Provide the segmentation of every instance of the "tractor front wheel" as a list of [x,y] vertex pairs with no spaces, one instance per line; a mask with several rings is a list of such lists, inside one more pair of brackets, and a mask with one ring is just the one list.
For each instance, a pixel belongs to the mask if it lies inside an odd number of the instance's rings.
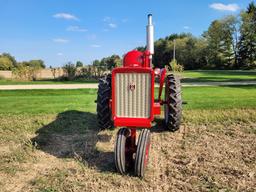
[[99,80],[98,90],[97,101],[97,116],[98,122],[100,129],[108,129],[112,127],[113,125],[113,123],[111,117],[111,109],[109,104],[111,97],[111,75],[109,74]]
[[166,77],[165,92],[165,100],[166,104],[164,106],[165,124],[167,129],[171,131],[175,131],[179,129],[181,123],[182,111],[182,107],[181,90],[181,86],[179,78],[178,78],[172,74],[171,74]]
[[118,132],[117,134],[117,138],[116,140],[114,153],[115,155],[115,163],[117,171],[121,174],[125,174],[129,168],[130,169],[132,167],[133,155],[133,153],[131,149],[132,143],[131,134],[129,129],[125,128],[121,128]]
[[135,175],[142,178],[144,177],[144,176],[148,161],[149,152],[150,144],[150,131],[147,129],[143,129],[139,136],[138,141],[137,149],[135,159],[135,169],[134,167]]

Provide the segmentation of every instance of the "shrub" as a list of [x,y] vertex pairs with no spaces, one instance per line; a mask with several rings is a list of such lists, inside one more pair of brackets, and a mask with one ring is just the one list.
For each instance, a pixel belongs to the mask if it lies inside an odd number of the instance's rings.
[[10,70],[13,66],[12,62],[9,58],[4,56],[0,56],[0,70]]
[[36,80],[39,72],[41,71],[42,67],[38,65],[34,65],[30,66],[29,63],[25,62],[24,62],[17,64],[17,67],[12,69],[14,75],[16,79],[23,80]]
[[66,76],[68,80],[73,80],[75,78],[77,70],[76,66],[70,62],[66,64],[62,67],[64,72],[65,78]]
[[184,68],[182,65],[178,64],[176,60],[173,59],[170,63],[168,67],[169,69],[169,71],[177,72],[181,72],[179,73],[183,72]]

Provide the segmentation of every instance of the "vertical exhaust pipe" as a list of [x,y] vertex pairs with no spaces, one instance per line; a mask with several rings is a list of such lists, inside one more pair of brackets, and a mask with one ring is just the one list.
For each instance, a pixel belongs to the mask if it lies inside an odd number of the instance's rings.
[[152,20],[152,14],[149,14],[148,17],[148,24],[146,28],[147,28],[147,49],[150,53],[150,64],[152,64],[152,56],[154,53],[154,28]]

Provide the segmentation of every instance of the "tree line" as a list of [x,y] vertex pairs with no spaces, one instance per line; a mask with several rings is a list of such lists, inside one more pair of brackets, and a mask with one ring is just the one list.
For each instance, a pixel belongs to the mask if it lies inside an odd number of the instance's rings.
[[17,77],[15,78],[22,79],[35,80],[37,75],[40,70],[46,68],[46,67],[43,60],[37,59],[39,60],[33,60],[27,61],[17,62],[14,56],[13,56],[8,53],[4,53],[0,54],[0,70],[12,70],[14,75]]
[[[155,48],[155,53],[153,59],[154,67],[164,68],[166,65],[173,69],[173,65],[180,69],[192,70],[197,69],[256,69],[256,6],[254,2],[251,2],[248,6],[246,10],[241,11],[239,15],[235,16],[233,15],[229,15],[217,20],[212,21],[208,29],[200,37],[196,37],[189,33],[172,34],[164,38],[161,38],[154,42]],[[103,70],[111,70],[112,68],[121,64],[121,60],[119,56],[116,55],[93,61],[92,66],[97,66],[100,75]],[[144,51],[146,47],[137,47],[136,49],[140,51]],[[174,46],[175,48],[175,61],[174,58]],[[117,60],[113,59],[114,56]]]
[[8,53],[4,53],[0,54],[0,70],[11,70],[15,68],[22,67],[20,66],[33,67],[46,68],[46,67],[43,60],[37,59],[39,60],[34,60],[18,62],[16,61],[15,57]]
[[[192,70],[195,69],[256,69],[256,6],[254,2],[251,2],[248,6],[246,10],[240,12],[240,14],[236,16],[232,15],[226,16],[220,19],[212,21],[208,29],[200,37],[196,37],[189,33],[173,34],[155,41],[155,54],[153,58],[154,67],[164,68],[166,65],[171,67],[172,63],[178,63],[181,68]],[[81,78],[83,76],[87,78],[96,78],[101,76],[108,71],[111,71],[114,67],[121,66],[122,60],[119,56],[114,54],[108,57],[105,57],[100,60],[96,59],[89,65],[85,65],[80,61],[78,61],[74,64],[69,62],[62,67],[63,70],[69,72],[74,76],[79,68]],[[7,53],[0,54],[0,70],[12,70],[21,76],[28,76],[33,79],[33,77],[37,70],[45,68],[44,60],[36,60],[17,62],[14,57]],[[137,47],[136,49],[141,51],[145,50],[145,47]],[[174,43],[175,45],[176,54],[174,61]],[[50,68],[54,71],[54,68]]]
[[[153,60],[154,66],[162,68],[170,64],[173,58],[174,46],[174,42],[176,46],[176,61],[184,67],[184,69],[256,69],[256,5],[252,2],[245,11],[242,11],[238,16],[230,15],[212,22],[207,30],[200,37],[196,37],[188,33],[176,34],[172,34],[155,42],[155,54]],[[138,47],[137,50],[144,50],[146,47]]]
[[[105,57],[100,60],[95,60],[89,65],[84,65],[81,61],[77,61],[76,64],[69,62],[62,67],[63,70],[65,75],[64,76],[63,78],[69,80],[75,79],[76,78],[93,79],[97,79],[102,76],[106,73],[112,70],[113,68],[121,66],[122,60],[118,55],[115,54],[108,57]],[[52,71],[54,70],[52,67]]]

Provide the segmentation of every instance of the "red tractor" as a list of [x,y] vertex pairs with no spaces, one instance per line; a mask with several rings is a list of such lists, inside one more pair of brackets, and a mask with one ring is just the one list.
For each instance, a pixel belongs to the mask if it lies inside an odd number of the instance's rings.
[[[112,70],[112,73],[99,80],[99,84],[97,102],[97,116],[99,125],[101,129],[105,129],[113,127],[122,127],[117,134],[114,152],[114,156],[116,168],[119,173],[124,174],[132,168],[136,176],[143,177],[147,166],[150,146],[150,128],[152,127],[155,115],[161,115],[161,106],[164,106],[164,121],[167,129],[173,131],[178,130],[181,122],[182,106],[180,81],[172,74],[166,75],[166,69],[152,68],[152,57],[154,53],[154,41],[153,37],[154,29],[152,22],[152,15],[148,14],[147,39],[147,48],[145,52],[141,52],[136,50],[131,51],[126,54],[123,59],[123,67],[119,67]],[[155,78],[158,78],[160,83],[158,97],[154,99],[155,83]],[[162,91],[165,82],[165,95],[162,99]],[[141,129],[138,140],[136,132]]]

